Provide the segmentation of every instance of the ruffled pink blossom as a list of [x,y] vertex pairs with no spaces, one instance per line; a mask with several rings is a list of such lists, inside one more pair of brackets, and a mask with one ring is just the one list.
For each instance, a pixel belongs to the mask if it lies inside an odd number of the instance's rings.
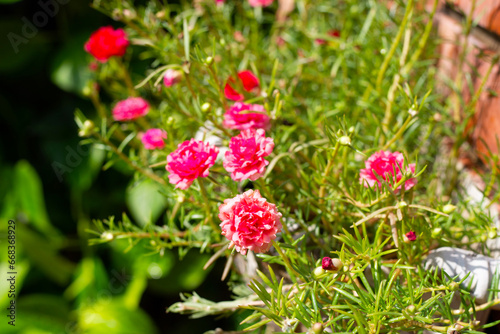
[[265,108],[261,105],[255,104],[249,104],[237,102],[226,111],[224,115],[223,125],[228,128],[232,129],[236,129],[243,130],[252,128],[256,129],[260,128],[265,129],[269,129],[270,119],[266,112]]
[[[259,89],[260,83],[257,77],[250,71],[246,70],[238,72],[238,77],[245,91],[249,92]],[[240,101],[244,100],[244,95],[235,90],[231,84],[235,85],[235,79],[231,76],[227,81],[225,85],[224,92],[226,98],[235,101]]]
[[167,135],[166,131],[159,129],[153,128],[155,129],[150,129],[148,130],[142,135],[141,140],[145,148],[149,150],[157,149],[161,149],[165,146],[164,139],[166,139]]
[[178,82],[182,76],[182,72],[179,71],[174,69],[167,69],[164,74],[163,82],[166,87],[170,87],[177,83],[179,83]]
[[276,238],[276,234],[281,231],[282,227],[280,220],[282,215],[277,209],[275,204],[268,203],[266,199],[261,196],[258,190],[249,190],[231,199],[226,199],[223,204],[219,206],[219,217],[222,221],[221,225],[222,233],[230,242],[229,248],[235,247],[237,251],[244,255],[250,250],[257,253],[266,252],[271,247],[272,241]]
[[191,139],[179,144],[177,149],[168,156],[166,169],[169,173],[169,182],[177,186],[174,188],[186,189],[199,177],[207,177],[209,174],[209,168],[214,165],[219,151],[216,147],[194,139]]
[[231,178],[236,181],[241,181],[247,179],[254,181],[263,175],[266,167],[270,162],[263,158],[272,153],[274,146],[273,138],[266,138],[264,129],[248,129],[242,131],[240,135],[231,138],[229,145],[229,150],[225,154],[225,158],[223,165],[226,170],[231,173]]
[[143,98],[139,97],[130,97],[126,99],[118,102],[113,109],[112,114],[113,112],[113,118],[117,121],[122,121],[133,120],[143,116],[147,114],[149,110],[149,104]]
[[[382,186],[381,182],[377,180],[376,174],[377,175],[388,183],[393,186],[402,179],[403,175],[400,168],[402,168],[404,164],[404,156],[400,152],[380,151],[370,156],[365,162],[365,169],[360,170],[360,183],[367,187],[373,187],[376,183],[380,189]],[[413,187],[416,183],[416,178],[411,178],[405,181],[405,189],[407,190]],[[413,173],[415,172],[415,164],[408,164],[405,171]],[[401,186],[396,189],[400,190]],[[396,171],[396,175],[394,175],[394,171]]]
[[91,54],[94,58],[103,63],[113,56],[122,56],[124,55],[129,44],[126,33],[123,29],[117,29],[115,30],[110,26],[100,28],[92,34],[84,46],[85,51]]
[[257,6],[265,7],[270,6],[273,2],[275,0],[249,0],[249,4],[253,7],[259,7]]

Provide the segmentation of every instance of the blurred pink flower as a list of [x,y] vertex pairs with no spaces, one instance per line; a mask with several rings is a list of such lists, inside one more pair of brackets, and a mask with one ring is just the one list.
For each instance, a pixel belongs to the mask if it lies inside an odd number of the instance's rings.
[[[360,170],[360,183],[367,187],[373,187],[376,183],[380,189],[382,187],[381,182],[377,180],[376,175],[386,181],[393,186],[402,179],[402,173],[400,168],[402,168],[404,164],[404,156],[400,152],[380,151],[370,156],[368,160],[365,161],[365,169]],[[405,181],[405,189],[407,190],[413,187],[416,183],[416,179],[412,178]],[[413,173],[415,172],[415,164],[408,164],[405,171]],[[396,189],[400,190],[401,186]],[[394,175],[394,171],[396,171],[396,175]]]
[[214,165],[219,151],[216,147],[194,139],[191,139],[179,144],[177,149],[169,155],[168,154],[166,170],[170,172],[169,177],[170,183],[175,184],[175,188],[186,189],[199,177],[207,177],[209,174],[209,168]]
[[99,61],[105,63],[111,56],[122,56],[125,54],[126,50],[129,45],[129,41],[127,40],[127,36],[124,30],[119,28],[115,30],[110,26],[102,27],[92,33],[88,41],[84,44],[84,49]]
[[117,121],[122,121],[133,120],[143,116],[147,114],[149,110],[149,104],[143,98],[139,97],[130,97],[126,99],[118,102],[113,109],[112,114],[113,112],[113,118]]
[[167,135],[166,131],[159,129],[154,128],[148,130],[142,135],[141,140],[145,148],[149,150],[158,149],[156,148],[160,149],[165,146],[164,139],[166,139]]
[[219,217],[222,221],[221,225],[222,233],[230,242],[229,248],[235,247],[237,251],[244,255],[250,250],[257,253],[266,252],[271,247],[272,241],[276,238],[276,234],[281,231],[282,227],[280,220],[282,214],[277,211],[275,204],[268,203],[266,199],[261,196],[258,190],[249,190],[244,193],[230,199],[226,199],[223,204],[219,206]]
[[164,74],[163,82],[166,87],[170,87],[177,83],[180,79],[182,76],[182,72],[179,71],[174,69],[167,69]]
[[[329,35],[331,37],[339,38],[340,36],[340,31],[336,30],[331,30],[326,34]],[[323,45],[326,44],[327,41],[323,39],[317,38],[319,39],[315,39],[315,44],[319,45]]]
[[[250,71],[246,70],[238,72],[238,77],[245,91],[250,92],[255,89],[259,88],[260,83],[257,77]],[[224,92],[226,98],[235,101],[240,101],[244,100],[244,95],[235,90],[230,84],[235,84],[235,79],[230,76],[225,85]]]
[[257,7],[260,6],[265,7],[270,6],[273,2],[275,0],[249,0],[249,4],[253,7]]
[[263,175],[265,167],[270,163],[263,158],[272,153],[274,146],[273,138],[266,138],[264,129],[248,129],[242,131],[238,136],[231,138],[229,145],[229,150],[225,154],[225,158],[223,165],[226,170],[231,173],[231,178],[235,181],[241,181],[247,179],[254,181]]
[[264,129],[268,129],[270,124],[270,120],[269,116],[267,116],[265,108],[261,105],[255,104],[249,104],[237,102],[227,110],[224,115],[223,125],[228,128],[232,129],[236,129],[243,130],[252,128],[256,129],[260,128]]
[[409,232],[405,234],[406,240],[409,240],[407,241],[412,242],[416,240],[417,238],[416,233],[413,231],[409,231]]

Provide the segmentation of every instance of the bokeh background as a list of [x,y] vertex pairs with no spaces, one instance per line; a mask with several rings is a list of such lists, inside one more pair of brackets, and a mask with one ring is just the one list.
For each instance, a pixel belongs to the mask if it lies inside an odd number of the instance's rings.
[[[197,291],[201,295],[214,301],[230,299],[226,284],[220,280],[224,264],[219,262],[207,272],[200,269],[207,258],[191,251],[180,262],[174,253],[166,254],[163,258],[148,256],[147,251],[139,246],[125,253],[128,243],[115,242],[112,246],[89,246],[87,229],[92,228],[92,218],[121,217],[123,211],[128,214],[126,192],[131,177],[114,169],[102,170],[105,152],[80,146],[77,127],[74,121],[74,113],[77,108],[93,116],[93,107],[83,94],[89,75],[90,57],[82,49],[91,32],[104,25],[118,26],[115,22],[91,8],[86,0],[59,0],[57,8],[44,6],[48,1],[22,1],[0,0],[0,119],[2,139],[0,143],[0,276],[1,333],[201,333],[218,327],[233,328],[238,319],[219,319],[207,318],[190,320],[185,316],[166,314],[166,307],[180,300],[179,292]],[[7,227],[9,218],[16,221],[16,327],[9,326],[6,319],[9,287],[6,281],[7,263]]]

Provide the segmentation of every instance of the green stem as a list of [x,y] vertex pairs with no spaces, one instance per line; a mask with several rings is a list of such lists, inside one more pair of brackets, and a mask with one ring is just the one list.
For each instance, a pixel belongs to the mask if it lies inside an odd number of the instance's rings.
[[[198,182],[200,187],[200,191],[205,202],[204,207],[206,215],[206,221],[208,221],[214,232],[219,232],[219,226],[217,226],[213,220],[212,213],[210,207],[209,200],[206,189],[203,182],[200,177],[199,179],[198,177]],[[220,239],[220,234],[216,234],[218,235],[217,240],[218,242]]]
[[340,142],[339,144],[338,140],[335,146],[333,154],[329,160],[325,169],[322,181],[322,184],[319,191],[319,203],[322,204],[324,203],[324,198],[326,189],[326,185],[327,179],[333,166],[335,158],[338,152],[340,146]]
[[409,116],[405,122],[399,129],[397,133],[395,134],[391,140],[389,140],[383,148],[383,150],[387,150],[393,143],[399,139],[402,135],[413,118],[412,116]]
[[147,177],[157,182],[162,185],[166,185],[166,184],[165,180],[160,177],[152,172],[148,170],[142,168],[138,166],[127,157],[123,152],[119,151],[117,147],[106,138],[97,133],[94,133],[94,137],[95,136],[104,143],[126,163],[133,169],[137,171]]
[[278,243],[274,240],[273,239],[272,243],[275,248],[284,262],[285,266],[286,269],[290,276],[291,280],[295,283],[297,283],[297,281],[296,277],[299,276],[300,278],[300,275],[292,266],[288,258],[281,249]]
[[378,74],[375,87],[379,92],[381,89],[381,84],[385,73],[394,54],[401,39],[407,23],[411,13],[413,9],[413,0],[409,0],[406,9],[405,13],[398,32],[392,45],[383,62],[380,70]]
[[121,70],[123,78],[128,90],[130,96],[137,96],[137,93],[132,82],[130,75],[127,68],[126,67],[121,58],[117,57],[115,57],[116,61],[118,65]]

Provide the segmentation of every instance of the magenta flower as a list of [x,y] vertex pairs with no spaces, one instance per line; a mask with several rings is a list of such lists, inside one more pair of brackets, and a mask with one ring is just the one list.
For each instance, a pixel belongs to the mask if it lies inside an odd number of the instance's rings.
[[265,7],[270,6],[273,2],[275,0],[249,0],[249,4],[253,7],[257,7],[260,6]]
[[175,184],[175,188],[186,189],[199,177],[207,177],[209,174],[209,168],[214,165],[219,151],[216,147],[194,139],[191,139],[178,145],[178,148],[167,157],[167,164],[166,169],[169,173],[170,171],[169,178],[170,183]]
[[[252,72],[248,70],[243,70],[245,71],[238,72],[238,79],[240,80],[243,87],[245,91],[250,92],[254,90],[259,88],[260,84],[258,79]],[[231,76],[227,81],[224,88],[225,98],[235,101],[240,101],[244,100],[244,95],[235,90],[231,84],[235,85],[235,79]]]
[[123,29],[117,29],[115,30],[110,26],[100,28],[92,34],[84,46],[85,51],[91,54],[94,58],[103,63],[113,56],[122,56],[124,55],[129,44],[126,33]]
[[[402,179],[402,173],[400,168],[402,168],[404,164],[404,156],[400,152],[380,151],[370,156],[368,160],[365,161],[365,169],[361,169],[360,174],[360,183],[367,187],[373,187],[376,183],[379,188],[383,188],[381,182],[377,180],[376,175],[387,182],[392,186],[393,186]],[[416,178],[412,178],[405,181],[405,190],[408,190],[416,184]],[[413,173],[415,172],[415,164],[408,164],[405,171]],[[401,187],[400,185],[397,189],[398,191]],[[394,176],[394,170],[396,173]]]
[[117,121],[122,121],[133,120],[143,116],[147,114],[149,110],[149,104],[143,98],[137,97],[130,97],[126,99],[118,102],[113,109],[112,114],[113,112],[113,118]]
[[261,128],[264,129],[268,129],[270,124],[270,120],[269,116],[267,116],[265,108],[261,105],[255,104],[249,104],[237,102],[225,112],[224,116],[223,125],[228,128],[232,129],[236,129],[243,130],[252,128],[257,129]]
[[270,163],[263,158],[272,153],[274,146],[273,138],[266,138],[264,129],[248,129],[242,131],[238,136],[231,138],[229,145],[229,150],[225,154],[225,158],[223,165],[226,170],[231,173],[231,178],[236,181],[241,181],[247,179],[254,181],[263,175],[266,166]]
[[173,69],[169,69],[165,71],[164,75],[163,82],[166,87],[170,87],[177,83],[180,79],[182,76],[182,72]]
[[219,217],[222,222],[220,225],[222,229],[222,233],[230,242],[229,248],[235,247],[237,251],[244,255],[250,250],[257,253],[266,252],[271,247],[272,241],[276,238],[276,234],[281,231],[282,227],[280,220],[282,214],[277,211],[275,204],[268,203],[266,199],[261,196],[258,190],[249,190],[244,193],[230,199],[226,199],[223,204],[219,206]]
[[409,231],[409,232],[405,234],[406,239],[410,242],[412,242],[416,240],[417,238],[416,233],[413,231]]
[[153,128],[155,129],[150,129],[148,130],[142,135],[141,140],[145,148],[149,150],[157,149],[161,149],[165,146],[164,139],[166,139],[167,135],[166,131],[159,129]]
[[334,268],[332,260],[330,257],[323,257],[322,262],[322,269],[327,270],[333,270]]

